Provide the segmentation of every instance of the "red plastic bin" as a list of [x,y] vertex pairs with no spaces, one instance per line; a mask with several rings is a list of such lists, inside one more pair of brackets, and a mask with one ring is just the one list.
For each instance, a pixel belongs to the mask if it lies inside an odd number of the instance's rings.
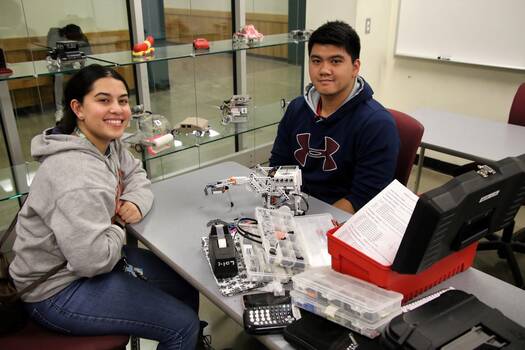
[[457,252],[455,252],[435,263],[425,270],[417,274],[401,274],[391,270],[389,266],[382,265],[347,244],[333,235],[339,227],[335,227],[327,232],[328,240],[328,251],[332,258],[332,268],[339,272],[353,276],[372,283],[380,287],[402,293],[404,296],[403,303],[411,299],[456,274],[465,270],[471,266],[475,256],[478,242],[472,244]]

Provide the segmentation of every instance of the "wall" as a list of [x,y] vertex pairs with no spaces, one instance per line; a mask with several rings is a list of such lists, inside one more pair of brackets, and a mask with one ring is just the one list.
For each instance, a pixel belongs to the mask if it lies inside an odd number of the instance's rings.
[[[230,12],[231,8],[231,0],[212,0],[214,1],[206,0],[164,0],[164,4],[166,8],[190,9],[216,11],[226,11]],[[288,1],[284,0],[244,0],[245,2],[247,12],[252,12],[272,14],[277,14],[288,15]]]
[[[50,27],[62,27],[70,23],[78,24],[87,36],[91,46],[91,50],[93,54],[115,51],[129,50],[129,36],[125,0],[92,0],[88,1],[82,0],[2,0],[2,10],[0,14],[0,45],[3,49],[8,63],[12,63],[45,59],[48,51],[31,44],[34,43],[47,44],[47,35]],[[40,77],[15,80],[9,80],[8,85],[13,94],[12,101],[16,108],[30,107],[40,104],[49,104],[53,102],[52,77]],[[132,70],[128,67],[118,69],[125,77],[132,88],[134,84]]]
[[[0,38],[24,37],[29,36],[46,36],[50,27],[61,27],[73,22],[80,26],[84,32],[128,30],[125,0],[92,0],[88,1],[82,0],[22,0],[2,0],[2,11],[0,11]],[[27,20],[27,29],[25,25]]]
[[[329,2],[330,6],[327,6],[327,1],[323,0],[306,0],[306,22],[305,29],[315,29],[326,22],[332,20],[341,20],[346,22],[355,27],[356,19],[357,0],[332,0]],[[308,73],[308,54],[306,49],[305,52],[305,68],[304,79],[305,85],[309,83],[310,79]]]
[[[191,43],[195,37],[203,37],[209,40],[220,40],[231,39],[232,35],[231,2],[224,0],[219,1],[197,0],[164,0],[165,11],[166,35],[167,39],[174,43]],[[261,1],[246,1],[246,23],[254,25],[263,35],[268,35],[288,32],[288,2],[283,0]],[[251,52],[262,56],[276,57],[284,59],[288,57],[287,47],[282,45],[259,49]]]
[[[397,16],[399,0],[356,0],[355,20],[347,15],[343,19],[351,24],[355,22],[355,27],[361,39],[362,48],[361,55],[361,74],[370,84],[375,92],[375,96],[383,105],[409,113],[417,108],[426,107],[467,114],[497,121],[506,122],[514,94],[520,83],[525,81],[525,72],[521,71],[493,68],[472,65],[432,61],[420,59],[399,57],[394,56],[394,49],[397,25]],[[427,152],[430,157],[456,163],[462,163],[465,161],[435,152]],[[364,34],[365,18],[371,18],[371,34]],[[326,18],[342,12],[335,5],[329,14],[323,13]],[[475,132],[475,130],[467,130],[464,132]],[[323,22],[322,18],[317,21]]]

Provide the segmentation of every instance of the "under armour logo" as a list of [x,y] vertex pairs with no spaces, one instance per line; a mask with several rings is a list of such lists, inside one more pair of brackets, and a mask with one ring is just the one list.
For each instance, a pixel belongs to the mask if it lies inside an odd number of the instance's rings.
[[300,148],[295,151],[294,155],[299,164],[304,167],[307,157],[309,156],[313,158],[324,158],[323,163],[323,171],[332,171],[337,169],[337,165],[333,159],[333,155],[337,152],[340,147],[336,141],[330,137],[324,136],[325,144],[325,149],[318,149],[310,148],[310,133],[297,134],[296,138]]

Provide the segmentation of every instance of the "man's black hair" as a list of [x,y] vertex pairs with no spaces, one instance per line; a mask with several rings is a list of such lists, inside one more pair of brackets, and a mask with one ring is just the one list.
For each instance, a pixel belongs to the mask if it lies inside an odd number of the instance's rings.
[[341,21],[330,21],[317,28],[311,35],[308,42],[308,53],[311,54],[311,51],[314,44],[322,44],[320,45],[330,44],[339,47],[343,47],[347,53],[351,56],[353,62],[354,60],[359,58],[360,52],[360,39],[358,35],[352,27],[346,23]]

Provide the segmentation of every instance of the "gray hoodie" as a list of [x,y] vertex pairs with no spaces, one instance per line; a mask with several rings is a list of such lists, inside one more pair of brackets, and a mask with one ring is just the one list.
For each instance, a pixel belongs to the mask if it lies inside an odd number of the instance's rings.
[[111,271],[120,258],[125,235],[121,228],[111,223],[112,218],[115,214],[119,173],[120,168],[123,189],[120,199],[134,203],[145,216],[150,209],[153,199],[149,181],[141,165],[119,141],[112,142],[106,155],[102,155],[94,145],[86,139],[75,135],[53,134],[53,130],[49,129],[33,138],[31,145],[32,155],[41,164],[32,182],[29,195],[19,214],[16,229],[17,236],[14,244],[15,258],[10,266],[10,272],[18,290],[26,286],[62,262],[67,261],[67,266],[22,298],[25,302],[36,302],[44,300],[65,288],[73,281],[83,277],[90,277]]

